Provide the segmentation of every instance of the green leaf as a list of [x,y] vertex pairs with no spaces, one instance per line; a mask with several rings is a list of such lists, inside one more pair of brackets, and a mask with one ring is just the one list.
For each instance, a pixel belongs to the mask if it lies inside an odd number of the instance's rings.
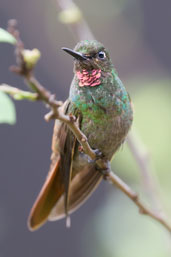
[[13,103],[9,97],[5,94],[2,92],[0,92],[0,123],[7,123],[12,125],[15,124],[16,120],[16,116],[15,107]]
[[12,44],[16,44],[16,40],[10,33],[5,30],[1,28],[0,29],[0,42],[3,42]]

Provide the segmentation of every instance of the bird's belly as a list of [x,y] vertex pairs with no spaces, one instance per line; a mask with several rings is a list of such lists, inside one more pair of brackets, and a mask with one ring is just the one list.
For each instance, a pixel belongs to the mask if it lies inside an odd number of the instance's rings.
[[103,114],[99,120],[90,119],[90,118],[86,116],[84,117],[83,115],[82,127],[81,129],[86,136],[87,136],[89,144],[93,149],[97,149],[101,151],[106,158],[110,160],[114,154],[123,142],[127,134],[131,124],[131,122],[128,118],[120,116]]

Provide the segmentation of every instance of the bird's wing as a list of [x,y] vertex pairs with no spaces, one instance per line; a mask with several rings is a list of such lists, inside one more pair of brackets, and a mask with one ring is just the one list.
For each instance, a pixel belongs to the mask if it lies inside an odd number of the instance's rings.
[[[75,175],[71,181],[70,185],[70,189],[68,208],[68,213],[70,214],[79,208],[89,197],[94,191],[102,180],[102,176],[100,172],[96,169],[94,165],[90,166],[85,166],[80,172]],[[59,199],[54,207],[51,212],[48,218],[51,221],[57,220],[65,217],[65,195],[63,194]]]
[[[80,163],[80,169],[78,169],[79,164],[75,165],[75,162],[83,162],[81,158],[74,158],[73,153],[72,156],[70,164],[70,169],[72,169],[73,170],[69,173],[70,175],[70,179],[67,179],[68,183],[69,183],[67,187],[64,195],[63,193],[56,203],[54,207],[49,215],[48,219],[51,221],[56,220],[63,218],[69,214],[70,214],[80,207],[83,204],[96,188],[101,181],[102,177],[101,173],[97,170],[94,163],[88,163],[88,161],[83,165]],[[76,142],[76,148],[75,146],[75,142],[73,145],[73,151],[75,147],[76,151],[73,152],[78,152],[78,142]],[[80,128],[81,126],[81,122],[82,118],[80,115],[78,119],[78,124]],[[74,167],[77,166],[77,168]]]
[[[35,230],[45,223],[47,219],[52,220],[56,220],[64,217],[78,208],[88,197],[95,189],[98,184],[101,181],[102,177],[99,171],[97,171],[94,164],[88,164],[83,167],[80,171],[75,172],[73,166],[73,162],[75,151],[78,147],[78,143],[75,138],[71,131],[68,129],[67,125],[57,120],[55,123],[52,145],[51,167],[46,180],[32,208],[28,221],[28,225],[31,230]],[[64,106],[65,113],[68,113],[70,103],[71,102],[67,101]],[[76,110],[73,114],[79,118],[79,115]]]
[[[55,121],[54,132],[52,142],[52,151],[50,171],[49,172],[45,182],[31,210],[28,221],[28,225],[30,230],[34,230],[38,228],[45,223],[52,209],[60,197],[64,192],[68,190],[67,187],[69,187],[70,175],[69,173],[72,155],[72,148],[75,143],[75,138],[66,125],[58,120]],[[66,113],[68,109],[70,102],[66,101],[64,104],[63,111]]]

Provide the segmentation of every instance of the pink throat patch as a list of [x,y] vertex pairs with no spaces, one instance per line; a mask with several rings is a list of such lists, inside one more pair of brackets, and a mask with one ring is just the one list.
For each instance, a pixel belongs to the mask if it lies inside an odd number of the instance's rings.
[[83,72],[77,71],[76,73],[79,80],[79,85],[80,87],[89,86],[93,87],[101,84],[101,82],[99,78],[101,77],[101,70],[99,69],[94,69],[91,71],[86,71],[85,69],[83,70],[81,71]]

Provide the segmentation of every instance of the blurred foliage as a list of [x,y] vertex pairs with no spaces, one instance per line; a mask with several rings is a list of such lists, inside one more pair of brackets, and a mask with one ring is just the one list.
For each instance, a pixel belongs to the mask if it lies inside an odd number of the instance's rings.
[[[16,122],[16,117],[15,108],[13,103],[9,97],[5,94],[1,92],[0,93],[0,123],[7,123],[12,125],[13,124]],[[1,28],[0,29],[0,42],[8,43],[13,44],[17,43],[16,42],[16,39],[8,32],[5,30]]]
[[[149,217],[140,215],[136,206],[124,195],[120,192],[114,194],[111,187],[111,194],[107,199],[107,201],[96,214],[93,221],[90,221],[88,236],[93,231],[92,226],[94,226],[94,237],[96,241],[88,248],[91,249],[90,256],[121,257],[142,257],[146,256],[155,257],[170,257],[169,251],[170,243],[167,237],[167,233],[161,225],[154,221]],[[146,80],[139,79],[126,83],[131,85],[132,89],[130,94],[133,101],[135,110],[134,119],[134,126],[141,137],[149,152],[152,163],[152,172],[155,166],[156,175],[160,181],[161,187],[161,197],[167,210],[171,215],[170,197],[171,199],[171,186],[170,188],[171,174],[170,170],[171,164],[171,157],[170,159],[171,147],[170,143],[171,119],[170,113],[171,107],[171,100],[170,102],[171,93],[170,80],[162,79]],[[145,198],[145,193],[141,187],[141,178],[138,166],[128,148],[125,144],[116,155],[112,162],[112,169],[128,183],[137,191],[141,194],[141,198]],[[91,245],[92,234],[87,241]]]
[[16,120],[16,116],[15,107],[13,103],[9,97],[7,96],[9,95],[7,95],[2,92],[0,92],[0,123],[7,123],[12,125],[15,124]]
[[16,39],[8,32],[5,30],[1,28],[0,29],[0,42],[8,43],[15,44],[16,43]]

